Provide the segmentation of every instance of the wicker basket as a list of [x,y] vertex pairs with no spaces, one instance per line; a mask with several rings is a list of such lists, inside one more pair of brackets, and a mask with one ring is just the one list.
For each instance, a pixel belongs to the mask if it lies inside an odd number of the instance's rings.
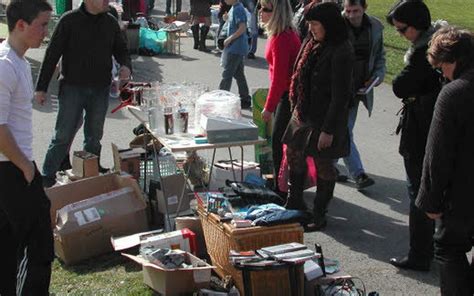
[[[286,243],[295,242],[303,243],[303,228],[298,224],[286,224],[269,227],[254,227],[237,229],[228,224],[220,223],[218,216],[214,214],[209,214],[200,206],[198,209],[198,213],[201,220],[207,249],[213,265],[217,267],[215,271],[222,277],[229,275],[233,278],[241,294],[244,295],[243,282],[241,271],[235,269],[229,261],[229,250],[243,251],[254,250],[269,246]],[[261,271],[252,273],[251,278],[253,295],[291,295],[288,279],[288,270],[273,270],[271,271]]]

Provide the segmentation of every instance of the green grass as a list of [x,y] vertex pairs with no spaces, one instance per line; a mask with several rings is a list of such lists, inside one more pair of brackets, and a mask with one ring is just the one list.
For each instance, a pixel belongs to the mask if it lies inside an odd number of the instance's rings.
[[75,266],[65,266],[56,259],[53,264],[52,282],[50,292],[60,295],[152,295],[152,291],[143,283],[143,278],[140,266],[117,253],[110,254],[95,258]]
[[[392,0],[367,0],[368,6],[368,14],[378,17],[383,22],[385,27],[384,34],[384,41],[386,50],[387,66],[387,76],[385,82],[390,83],[395,75],[403,68],[403,56],[410,43],[404,39],[385,21],[385,17],[389,10],[396,1]],[[424,0],[430,9],[432,20],[443,19],[454,25],[463,27],[474,31],[474,2],[471,0]]]

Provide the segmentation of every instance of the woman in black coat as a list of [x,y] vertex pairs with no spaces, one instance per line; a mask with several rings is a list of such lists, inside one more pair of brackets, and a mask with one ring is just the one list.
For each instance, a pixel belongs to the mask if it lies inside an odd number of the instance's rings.
[[354,60],[354,55],[352,47],[349,42],[347,30],[339,9],[335,3],[323,3],[319,4],[314,2],[307,7],[305,18],[309,25],[309,33],[303,44],[295,64],[290,89],[290,100],[292,108],[292,116],[282,140],[287,146],[287,155],[289,167],[289,187],[287,208],[305,210],[302,197],[306,172],[306,165],[305,158],[309,155],[313,157],[318,172],[316,197],[314,203],[312,223],[306,225],[306,230],[319,230],[325,227],[326,223],[325,214],[335,186],[336,174],[333,159],[349,155],[349,145],[347,123],[349,102],[353,94],[352,79],[352,72]]
[[428,55],[430,63],[435,67],[439,67],[444,75],[450,82],[445,85],[439,95],[436,103],[432,122],[430,127],[424,160],[422,181],[416,202],[418,207],[432,219],[440,220],[434,239],[435,243],[435,257],[439,263],[440,269],[440,286],[442,295],[474,295],[474,260],[469,264],[466,254],[472,249],[472,239],[474,235],[474,217],[472,213],[474,206],[474,199],[472,195],[472,184],[474,184],[474,77],[474,36],[471,32],[451,27],[447,27],[436,32],[430,44]]
[[428,271],[433,257],[433,243],[434,223],[420,210],[415,205],[415,201],[420,185],[423,161],[428,133],[433,113],[434,106],[441,86],[439,73],[429,64],[426,53],[430,39],[435,30],[431,23],[430,13],[427,6],[420,0],[405,0],[398,3],[387,15],[387,21],[394,26],[401,36],[410,41],[411,45],[405,56],[405,68],[393,79],[393,93],[403,101],[402,117],[397,132],[401,131],[401,137],[399,151],[403,158],[406,171],[408,193],[410,200],[409,225],[410,249],[408,255],[402,259],[391,258],[390,263],[399,268]]

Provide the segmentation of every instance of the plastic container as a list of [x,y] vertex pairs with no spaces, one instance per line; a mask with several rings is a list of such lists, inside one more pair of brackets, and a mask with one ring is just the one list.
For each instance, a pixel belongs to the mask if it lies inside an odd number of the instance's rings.
[[241,104],[239,96],[227,91],[221,90],[215,90],[203,94],[199,97],[196,103],[195,110],[195,116],[194,121],[195,129],[199,132],[203,132],[200,126],[201,116],[203,115],[208,117],[217,116],[226,118],[237,119],[241,118]]

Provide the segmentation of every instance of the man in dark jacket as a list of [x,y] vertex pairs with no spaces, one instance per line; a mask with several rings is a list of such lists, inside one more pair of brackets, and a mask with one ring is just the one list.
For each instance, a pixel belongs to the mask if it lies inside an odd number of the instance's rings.
[[474,36],[471,32],[450,27],[446,27],[434,34],[428,53],[430,63],[435,67],[439,67],[444,75],[450,82],[445,85],[439,95],[437,100],[429,133],[423,167],[423,174],[420,188],[416,202],[417,206],[432,219],[440,219],[440,224],[434,237],[435,257],[440,264],[440,283],[442,295],[474,295],[474,261],[469,265],[466,255],[472,248],[474,233],[474,217],[472,212],[474,208],[474,199],[472,195],[472,184],[474,184],[474,101],[473,97],[474,89]]
[[406,39],[412,43],[405,56],[405,67],[393,82],[393,91],[395,95],[403,100],[403,115],[397,133],[401,129],[401,137],[399,151],[403,157],[407,176],[407,184],[410,201],[409,223],[410,243],[410,249],[407,257],[400,259],[394,258],[390,259],[390,263],[399,268],[428,271],[433,255],[433,243],[432,238],[434,231],[434,222],[415,206],[415,201],[420,184],[424,152],[428,132],[437,96],[441,87],[440,76],[431,66],[428,62],[426,55],[429,40],[436,29],[431,24],[430,13],[427,6],[421,1],[402,1],[392,8],[387,17],[387,21]]
[[85,0],[79,8],[65,14],[61,18],[56,27],[46,52],[37,82],[35,98],[39,104],[44,104],[49,83],[59,60],[61,57],[61,78],[58,98],[59,107],[54,136],[48,149],[43,166],[44,186],[49,187],[55,183],[55,175],[72,142],[84,110],[84,150],[93,154],[100,156],[103,128],[108,107],[108,102],[111,79],[112,55],[121,66],[119,73],[119,79],[129,79],[131,64],[126,45],[117,20],[108,13],[108,1],[96,0]]

